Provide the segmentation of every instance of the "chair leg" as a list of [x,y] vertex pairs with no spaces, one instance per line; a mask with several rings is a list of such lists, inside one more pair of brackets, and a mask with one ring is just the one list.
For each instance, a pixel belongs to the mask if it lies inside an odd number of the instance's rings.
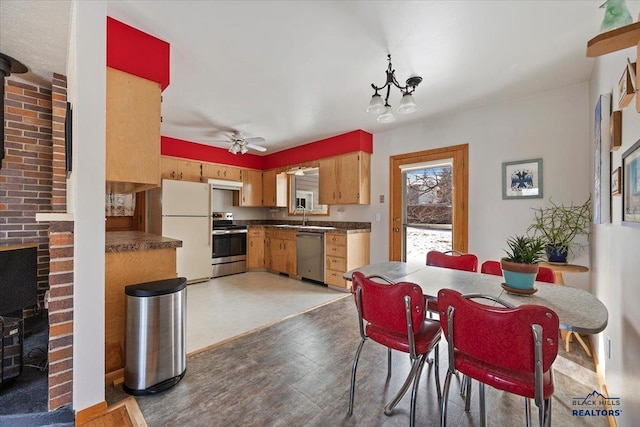
[[440,400],[442,397],[441,387],[439,375],[439,344],[435,344],[437,345],[434,347],[435,355],[434,353],[434,358],[435,364],[434,362],[435,370],[435,377],[438,400]]
[[465,397],[465,411],[468,412],[470,411],[471,397],[471,393],[472,379],[466,375],[462,378],[465,380],[464,383],[465,393],[464,391]]
[[486,427],[487,423],[486,416],[485,393],[485,384],[479,381],[478,380],[479,386],[479,391],[480,413],[480,423],[481,427]]
[[357,350],[353,363],[351,376],[350,395],[348,413],[348,415],[352,415],[353,411],[353,407],[355,390],[355,383],[357,367],[359,359],[365,341],[364,337],[360,343]]
[[530,399],[528,398],[524,398],[525,402],[525,415],[526,427],[530,427],[531,425],[531,418],[530,403]]
[[415,378],[416,372],[419,366],[421,358],[419,358],[412,361],[412,366],[410,371],[405,381],[400,389],[394,398],[385,406],[384,411],[385,415],[391,415],[395,407],[399,402],[405,394],[411,384]]
[[422,371],[427,355],[425,354],[420,357],[419,362],[418,368],[414,377],[412,393],[411,397],[410,414],[410,427],[415,427],[415,412],[416,402],[418,387]]
[[449,367],[446,374],[445,380],[441,402],[441,427],[445,427],[446,425],[447,406],[449,390],[451,381],[452,371]]
[[544,427],[550,427],[551,425],[551,418],[552,414],[551,407],[552,401],[551,397],[549,398],[544,400]]
[[392,366],[392,362],[391,349],[389,348],[387,348],[387,368],[388,366],[387,381],[391,376]]

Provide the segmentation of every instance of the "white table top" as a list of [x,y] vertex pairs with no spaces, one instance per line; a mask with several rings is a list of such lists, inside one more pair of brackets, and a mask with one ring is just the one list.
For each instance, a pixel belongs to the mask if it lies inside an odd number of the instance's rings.
[[570,286],[536,282],[534,286],[539,290],[534,295],[517,295],[506,292],[501,285],[503,278],[499,276],[434,267],[424,265],[399,262],[384,262],[366,266],[346,272],[343,277],[350,281],[353,271],[360,271],[367,276],[374,274],[383,276],[395,282],[407,281],[419,284],[425,294],[435,296],[441,288],[455,289],[463,294],[478,293],[496,297],[514,305],[531,304],[546,306],[556,312],[560,321],[560,329],[586,334],[595,334],[605,329],[608,319],[608,312],[603,303],[590,293],[584,290]]

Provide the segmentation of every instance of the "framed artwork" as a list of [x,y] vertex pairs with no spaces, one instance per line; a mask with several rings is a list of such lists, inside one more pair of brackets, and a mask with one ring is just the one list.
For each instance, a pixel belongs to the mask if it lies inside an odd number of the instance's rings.
[[609,121],[610,123],[611,98],[611,94],[602,94],[598,99],[594,113],[594,173],[593,222],[596,224],[606,223],[610,222],[610,199],[608,190],[610,186],[609,182],[610,178],[610,130]]
[[622,189],[623,196],[622,211],[622,224],[640,226],[640,139],[635,144],[622,155],[622,176],[623,180]]
[[621,167],[618,167],[612,172],[611,177],[611,194],[613,195],[617,195],[621,194]]
[[508,162],[502,162],[502,199],[543,198],[543,163],[542,158]]
[[612,112],[610,120],[610,151],[617,151],[621,147],[622,139],[622,110],[617,110]]

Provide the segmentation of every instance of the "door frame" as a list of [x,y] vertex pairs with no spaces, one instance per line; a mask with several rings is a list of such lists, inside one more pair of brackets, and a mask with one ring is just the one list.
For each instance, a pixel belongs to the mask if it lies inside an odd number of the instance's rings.
[[403,208],[403,186],[401,165],[427,162],[453,158],[453,205],[454,209],[452,213],[452,249],[459,252],[466,253],[468,248],[468,144],[459,144],[461,145],[450,146],[416,152],[390,156],[390,184],[389,261],[402,261],[403,231],[404,227]]

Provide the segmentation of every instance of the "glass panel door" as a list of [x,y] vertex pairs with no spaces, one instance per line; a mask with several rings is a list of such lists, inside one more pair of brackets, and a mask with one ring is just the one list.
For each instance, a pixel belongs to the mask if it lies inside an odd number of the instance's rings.
[[403,204],[404,208],[403,217],[403,259],[408,262],[425,263],[427,252],[431,250],[447,251],[452,249],[453,185],[453,159],[446,159],[427,163],[402,166],[403,179]]

